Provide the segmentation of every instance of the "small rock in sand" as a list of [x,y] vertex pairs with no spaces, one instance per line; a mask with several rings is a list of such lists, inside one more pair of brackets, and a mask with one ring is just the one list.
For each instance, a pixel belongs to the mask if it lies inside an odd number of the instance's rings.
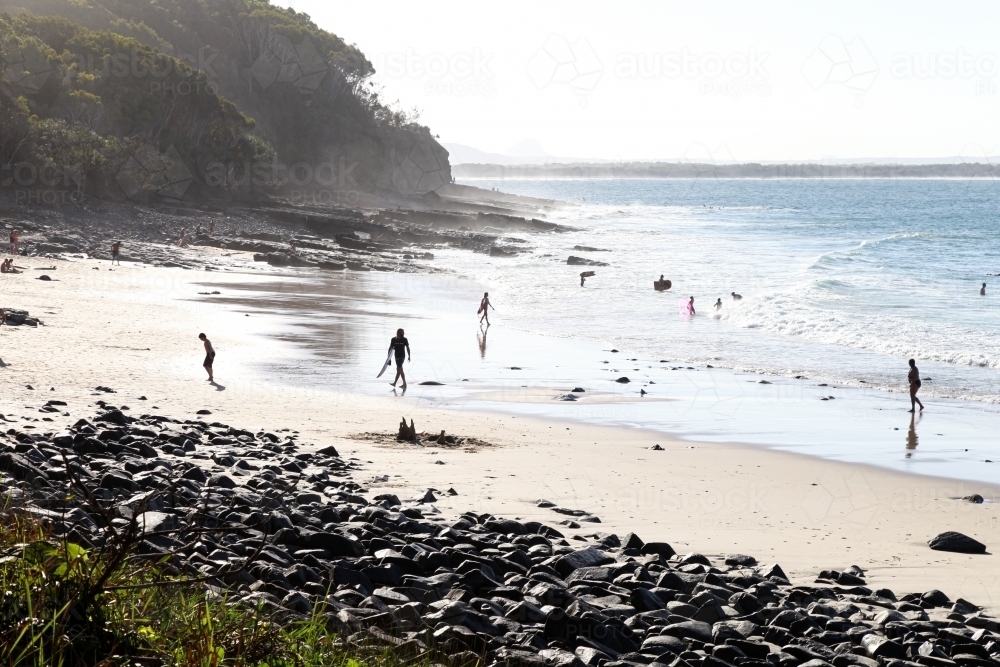
[[619,383],[625,384],[630,382],[630,379],[626,376],[622,376],[615,381]]
[[664,447],[663,449],[659,444],[655,444],[654,446],[650,447],[651,450],[658,451],[664,451]]
[[982,495],[976,494],[966,496],[961,499],[976,504],[981,504],[985,501]]

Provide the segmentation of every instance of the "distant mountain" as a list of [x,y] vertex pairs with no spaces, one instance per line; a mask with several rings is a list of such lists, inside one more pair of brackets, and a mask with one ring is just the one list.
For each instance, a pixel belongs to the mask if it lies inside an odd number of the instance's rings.
[[902,164],[819,164],[815,163],[777,164],[746,163],[740,164],[716,164],[677,162],[560,163],[511,165],[478,163],[456,165],[452,171],[456,178],[511,179],[642,179],[669,178],[720,179],[831,178],[925,178],[1000,179],[1000,162],[992,163],[985,161],[976,163]]
[[451,165],[468,164],[511,166],[518,165],[599,165],[620,164],[624,165],[687,164],[737,165],[742,164],[777,165],[908,165],[978,164],[1000,164],[1000,156],[982,154],[958,155],[943,157],[870,157],[844,158],[829,156],[817,159],[797,160],[757,160],[753,161],[729,159],[709,159],[702,155],[688,159],[674,158],[665,158],[657,160],[614,160],[602,158],[586,158],[558,157],[547,153],[535,139],[525,139],[503,153],[492,153],[461,144],[449,143],[444,144],[451,156]]
[[443,146],[449,151],[451,165],[466,164],[490,164],[509,165],[532,164],[567,163],[583,162],[596,163],[612,162],[612,160],[559,157],[547,154],[536,140],[527,139],[511,147],[505,154],[488,152],[463,144],[444,142]]

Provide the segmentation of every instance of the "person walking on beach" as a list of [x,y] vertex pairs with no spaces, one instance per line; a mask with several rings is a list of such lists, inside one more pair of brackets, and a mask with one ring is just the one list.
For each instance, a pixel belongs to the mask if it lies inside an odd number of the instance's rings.
[[980,295],[982,296],[986,296],[986,283],[983,283],[980,291]]
[[921,412],[925,407],[916,395],[921,386],[921,382],[918,368],[916,367],[914,358],[908,361],[910,368],[908,375],[909,390],[911,401],[911,413],[915,412],[915,406],[919,404]]
[[480,321],[482,325],[484,319],[488,327],[490,323],[488,317],[488,309],[492,307],[489,298],[488,292],[486,292],[483,297],[478,312],[482,314]]
[[407,386],[405,374],[403,370],[403,364],[406,356],[409,356],[409,361],[412,361],[409,344],[407,339],[404,335],[404,330],[401,328],[396,331],[396,336],[390,340],[389,350],[394,352],[397,370],[395,380],[391,383],[394,388],[401,377],[402,379],[402,389],[406,389]]
[[723,305],[720,297],[714,305],[716,311],[720,311]]
[[16,229],[12,229],[9,236],[10,250],[10,255],[18,255],[19,231]]
[[203,341],[206,355],[203,365],[208,374],[208,382],[214,382],[213,366],[216,353],[211,342],[204,333],[200,333],[198,337]]
[[121,241],[116,241],[111,244],[112,260],[112,264],[113,266],[116,260],[121,266],[120,257],[120,251]]

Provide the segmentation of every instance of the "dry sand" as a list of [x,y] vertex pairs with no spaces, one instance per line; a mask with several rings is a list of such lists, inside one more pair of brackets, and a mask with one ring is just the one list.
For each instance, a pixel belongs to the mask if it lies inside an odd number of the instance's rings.
[[[206,407],[214,412],[209,419],[249,428],[296,428],[305,442],[336,445],[343,456],[357,456],[371,477],[389,475],[389,481],[370,484],[408,496],[428,488],[457,490],[458,496],[439,495],[438,507],[448,516],[467,510],[556,522],[569,518],[533,504],[541,497],[567,508],[589,510],[602,520],[566,534],[634,531],[646,540],[667,540],[678,550],[709,554],[744,553],[781,565],[794,581],[810,582],[820,570],[858,565],[867,570],[870,587],[891,587],[897,594],[936,588],[994,608],[1000,600],[1000,559],[997,555],[972,556],[931,551],[925,541],[945,529],[962,531],[1000,552],[1000,512],[995,501],[976,506],[955,498],[978,492],[991,501],[1000,500],[1000,487],[911,475],[740,445],[696,444],[637,429],[599,427],[502,415],[431,409],[408,397],[379,397],[300,389],[261,374],[257,362],[299,353],[264,334],[278,330],[268,317],[219,307],[200,300],[198,281],[247,280],[247,275],[122,266],[91,260],[71,262],[19,257],[29,271],[21,275],[0,275],[0,306],[25,309],[44,320],[43,328],[0,327],[0,387],[0,412],[45,431],[93,414],[96,399],[183,419]],[[394,432],[401,416],[415,419],[417,428],[479,438],[494,446],[474,449],[403,445],[350,437],[361,432]],[[216,373],[220,386],[210,386],[200,365],[203,353],[196,334],[205,330],[219,351]],[[43,418],[36,410],[51,397],[68,401],[69,418],[56,415],[53,424],[20,420],[21,416]],[[94,395],[98,384],[113,387],[118,393]],[[54,282],[36,280],[40,273],[50,273]],[[56,271],[39,271],[35,267],[56,265]]]

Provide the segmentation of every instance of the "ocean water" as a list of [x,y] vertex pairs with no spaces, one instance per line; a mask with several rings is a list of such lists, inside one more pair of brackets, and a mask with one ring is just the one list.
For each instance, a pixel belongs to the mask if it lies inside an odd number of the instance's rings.
[[[561,234],[514,234],[506,241],[531,248],[516,257],[491,257],[446,249],[435,262],[485,286],[498,312],[492,318],[511,327],[552,336],[597,341],[627,351],[686,363],[904,392],[908,358],[915,358],[925,379],[921,395],[1000,403],[1000,286],[1000,258],[1000,183],[990,180],[704,180],[655,180],[463,181],[469,185],[570,202],[546,218],[575,229]],[[679,301],[693,295],[698,314],[691,319],[679,315]],[[570,254],[609,264],[586,268],[565,264]],[[651,282],[662,274],[674,284],[669,292],[654,292]],[[581,288],[578,274],[588,268],[597,273]],[[602,249],[596,252],[573,250],[578,245]],[[987,296],[979,296],[981,283],[987,283]],[[712,305],[721,297],[723,306],[717,313]],[[736,303],[729,295],[735,291],[744,297]]]

